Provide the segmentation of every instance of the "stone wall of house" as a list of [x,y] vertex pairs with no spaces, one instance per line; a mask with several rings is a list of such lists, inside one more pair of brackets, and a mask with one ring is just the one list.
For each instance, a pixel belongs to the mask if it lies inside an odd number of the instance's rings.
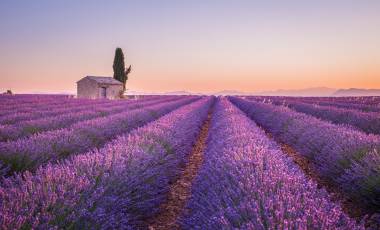
[[99,94],[98,87],[96,82],[89,79],[85,79],[85,78],[77,82],[77,97],[80,98],[87,98],[92,99],[99,98]]

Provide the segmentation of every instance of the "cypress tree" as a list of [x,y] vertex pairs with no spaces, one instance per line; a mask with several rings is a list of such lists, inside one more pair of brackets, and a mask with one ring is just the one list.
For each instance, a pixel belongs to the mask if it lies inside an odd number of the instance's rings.
[[125,69],[124,56],[123,52],[121,48],[116,48],[115,53],[115,55],[113,65],[113,69],[114,73],[113,78],[123,83],[123,89],[125,92],[125,84],[126,80],[125,73]]
[[125,92],[126,88],[126,82],[128,79],[128,75],[131,71],[131,65],[126,69],[125,70],[124,56],[123,52],[121,48],[116,48],[115,53],[114,61],[113,63],[113,67],[114,73],[113,78],[123,83],[123,92]]

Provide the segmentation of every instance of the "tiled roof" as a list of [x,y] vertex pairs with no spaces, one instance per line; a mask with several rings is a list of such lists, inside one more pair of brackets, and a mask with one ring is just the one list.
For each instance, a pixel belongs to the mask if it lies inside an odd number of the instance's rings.
[[119,81],[111,77],[95,76],[86,76],[86,77],[81,79],[81,80],[86,78],[89,79],[96,81],[97,83],[106,84],[121,85],[123,84]]

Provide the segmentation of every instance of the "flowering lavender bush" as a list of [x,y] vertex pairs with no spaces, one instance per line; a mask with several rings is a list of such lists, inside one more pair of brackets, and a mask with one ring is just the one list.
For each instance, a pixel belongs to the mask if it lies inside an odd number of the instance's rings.
[[274,142],[269,140],[262,131],[249,119],[226,99],[222,99],[216,106],[209,135],[208,144],[204,159],[204,163],[192,187],[192,195],[187,206],[188,214],[181,219],[182,229],[363,229],[342,212],[341,208],[330,200],[326,191],[318,189],[315,183],[307,179],[299,168],[281,152]]
[[109,229],[134,229],[143,228],[145,219],[155,214],[159,205],[166,197],[169,185],[178,175],[180,165],[186,161],[186,156],[190,151],[202,124],[207,115],[208,108],[212,102],[212,98],[204,98],[174,111],[143,127],[133,131],[128,135],[121,136],[99,150],[94,150],[85,154],[77,155],[54,165],[50,164],[39,168],[34,175],[28,172],[4,179],[0,187],[0,228],[5,229],[21,228],[44,229],[67,228],[86,229],[90,228]]
[[374,135],[368,135],[362,132],[320,120],[311,116],[293,111],[286,107],[244,100],[233,96],[230,100],[245,112],[248,116],[252,118],[260,125],[272,133],[275,137],[291,146],[300,153],[309,158],[322,177],[328,179],[348,193],[352,198],[357,199],[370,207],[377,209],[380,207],[380,175],[379,164],[374,162],[379,162],[380,138]]
[[68,156],[72,154],[82,153],[92,148],[101,146],[105,143],[118,135],[125,133],[135,128],[145,124],[179,107],[198,99],[200,97],[186,97],[172,102],[164,102],[132,111],[127,111],[105,117],[98,118],[80,122],[66,129],[62,129],[36,134],[28,138],[22,138],[15,141],[0,143],[0,160],[9,165],[13,171],[21,171],[27,169],[33,170],[40,165],[50,161],[54,161]]
[[[68,112],[61,115],[44,117],[39,119],[28,120],[19,122],[13,125],[0,125],[0,141],[4,141],[15,140],[21,137],[25,137],[32,134],[44,131],[53,130],[61,128],[65,128],[77,122],[105,116],[137,108],[175,99],[172,97],[164,97],[160,98],[143,100],[129,101],[121,103],[120,102],[103,104],[97,106],[93,105],[83,107],[79,107],[82,109],[72,108],[66,109]],[[62,112],[57,113],[61,114]]]

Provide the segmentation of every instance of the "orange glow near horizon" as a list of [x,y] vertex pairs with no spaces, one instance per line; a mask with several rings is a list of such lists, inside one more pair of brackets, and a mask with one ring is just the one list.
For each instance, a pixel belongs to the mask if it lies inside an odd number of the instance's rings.
[[[368,88],[366,89],[380,88],[380,71],[372,68],[351,70],[309,71],[305,70],[299,71],[293,70],[281,71],[263,71],[255,70],[243,72],[244,71],[225,71],[221,72],[213,71],[177,71],[173,72],[160,70],[161,74],[157,74],[149,69],[136,69],[135,65],[131,74],[127,83],[127,88],[134,91],[157,92],[184,91],[210,93],[226,90],[237,90],[245,92],[254,92],[267,91],[279,89],[298,89],[316,87],[343,88]],[[75,82],[86,75],[112,76],[112,71],[90,71],[82,70],[80,75],[75,69],[55,73],[51,71],[35,71],[38,73],[31,73],[27,71],[16,71],[15,78],[2,78],[11,74],[1,71],[1,90],[12,89],[17,92],[22,93],[37,93],[42,92],[51,93],[62,92],[75,93],[76,89]]]

